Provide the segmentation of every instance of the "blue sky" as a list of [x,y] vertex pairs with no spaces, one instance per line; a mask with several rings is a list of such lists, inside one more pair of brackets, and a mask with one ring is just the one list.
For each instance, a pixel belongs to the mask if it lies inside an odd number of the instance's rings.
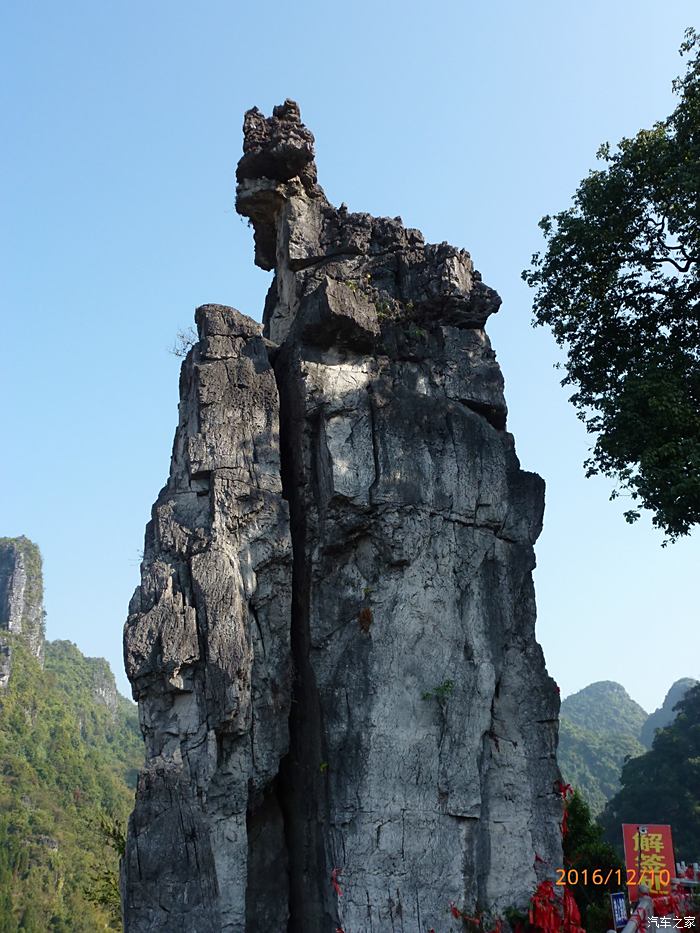
[[303,118],[316,135],[319,179],[331,201],[381,215],[400,216],[431,239],[469,248],[486,281],[502,294],[504,305],[488,329],[506,378],[510,426],[524,467],[539,472],[547,482],[546,526],[537,547],[538,636],[564,696],[598,679],[617,679],[648,711],[659,705],[670,682],[681,676],[700,676],[697,595],[700,534],[665,549],[647,517],[632,527],[623,522],[624,502],[609,502],[610,483],[584,479],[582,467],[590,442],[552,368],[559,355],[549,332],[530,328],[530,295],[519,274],[540,244],[537,220],[565,206],[605,140],[615,141],[667,115],[674,105],[670,82],[684,67],[677,53],[686,25],[698,25],[696,3],[616,2],[437,2],[267,3],[257,13],[252,3],[110,0],[58,3],[9,0],[0,9],[0,91],[4,124],[0,163],[0,321],[3,456],[0,460],[0,535],[27,534],[44,554],[49,637],[73,639],[86,654],[107,656],[125,693],[128,689],[121,662],[121,633],[152,501],[166,479],[177,412],[178,359],[168,353],[178,330],[191,324],[194,307],[209,300],[229,304],[259,320],[269,275],[254,267],[251,233],[232,208],[243,111],[254,104],[267,113],[288,95],[300,102]]

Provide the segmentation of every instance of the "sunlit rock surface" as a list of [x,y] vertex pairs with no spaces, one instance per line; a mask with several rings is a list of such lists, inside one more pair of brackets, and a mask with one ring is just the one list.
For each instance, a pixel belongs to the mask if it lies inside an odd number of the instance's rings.
[[485,285],[466,251],[429,243],[400,221],[332,208],[317,183],[312,136],[289,100],[268,119],[254,109],[244,117],[244,155],[238,166],[237,208],[254,226],[256,263],[276,272],[264,309],[263,328],[232,309],[209,305],[197,310],[199,339],[182,366],[180,416],[168,484],[158,497],[147,532],[142,574],[125,629],[125,662],[140,708],[148,755],[130,825],[123,877],[126,931],[300,933],[462,929],[449,913],[450,901],[469,911],[526,904],[547,861],[559,866],[561,805],[555,756],[559,699],[535,638],[534,543],[541,529],[545,485],[537,475],[521,471],[507,427],[503,380],[483,325],[501,304],[497,293]]
[[[42,564],[39,548],[25,536],[14,538],[0,538],[0,690],[6,688],[11,674],[12,638],[18,638],[43,665],[45,642]],[[10,638],[5,637],[4,633],[10,634]]]

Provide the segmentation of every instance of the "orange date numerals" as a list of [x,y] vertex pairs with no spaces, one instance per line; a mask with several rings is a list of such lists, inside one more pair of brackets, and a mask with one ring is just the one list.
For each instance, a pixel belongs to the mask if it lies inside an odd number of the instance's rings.
[[604,886],[614,883],[618,886],[622,884],[631,885],[648,884],[651,890],[659,890],[668,886],[670,882],[670,871],[666,869],[656,870],[651,869],[638,871],[633,869],[624,870],[618,869],[562,869],[556,869],[557,875],[556,884],[569,886],[584,885]]

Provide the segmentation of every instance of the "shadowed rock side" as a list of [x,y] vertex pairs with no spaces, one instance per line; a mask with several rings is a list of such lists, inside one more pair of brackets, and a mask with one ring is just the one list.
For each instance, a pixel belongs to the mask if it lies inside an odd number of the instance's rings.
[[[175,933],[286,928],[287,866],[280,809],[275,801],[274,784],[282,756],[287,752],[291,681],[290,650],[291,549],[287,505],[281,494],[277,388],[258,325],[231,309],[207,305],[196,312],[200,339],[183,364],[180,387],[181,403],[169,481],[158,497],[146,535],[141,585],[132,599],[124,637],[126,667],[139,708],[146,745],[146,765],[139,779],[136,807],[130,821],[123,870],[125,930]],[[263,839],[262,851],[248,855],[249,837]]]
[[[541,529],[544,489],[540,477],[521,471],[506,424],[502,378],[483,326],[501,302],[475,271],[468,253],[443,244],[430,245],[399,221],[332,208],[316,181],[312,137],[289,100],[267,120],[256,109],[245,114],[244,155],[238,167],[237,209],[254,223],[257,265],[276,271],[264,311],[265,344],[235,311],[199,309],[200,342],[183,367],[181,416],[170,483],[159,498],[147,538],[144,578],[126,630],[127,668],[141,703],[149,754],[130,831],[126,863],[127,930],[325,933],[340,927],[347,933],[462,929],[449,913],[450,900],[468,911],[525,904],[538,881],[535,855],[561,865],[559,775],[555,757],[559,700],[535,638],[534,543]],[[279,397],[280,434],[251,427],[257,457],[271,467],[263,514],[233,485],[225,498],[191,489],[205,469],[213,479],[220,467],[189,462],[193,450],[205,449],[210,459],[241,458],[240,408],[277,418],[277,398],[267,360],[272,360]],[[254,379],[232,378],[212,395],[201,395],[206,357],[211,315],[247,327],[247,345],[259,347]],[[276,611],[258,640],[243,596],[228,582],[253,527],[276,555],[255,576]],[[254,714],[246,718],[216,685],[224,662],[228,671],[250,670],[251,689],[227,672],[240,706],[252,688]],[[235,636],[222,655],[209,620],[216,605]],[[229,558],[192,584],[193,560],[221,549]],[[216,756],[203,751],[211,733],[237,734]],[[251,753],[253,738],[264,750],[265,770]],[[183,844],[188,835],[197,840],[197,862]],[[172,807],[184,810],[192,828],[183,827]],[[244,595],[260,601],[253,582]]]

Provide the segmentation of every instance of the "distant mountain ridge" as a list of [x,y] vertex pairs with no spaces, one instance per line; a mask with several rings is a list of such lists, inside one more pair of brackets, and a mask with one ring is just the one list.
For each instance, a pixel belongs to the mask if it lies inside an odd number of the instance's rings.
[[677,714],[673,709],[685,696],[688,691],[699,682],[693,678],[683,678],[676,681],[669,690],[663,702],[662,706],[649,715],[642,727],[640,735],[641,742],[650,750],[656,730],[670,725],[675,719]]
[[607,802],[620,789],[620,773],[626,760],[644,754],[650,746],[656,729],[670,724],[674,719],[673,707],[697,681],[690,678],[684,678],[672,684],[662,707],[650,715],[630,697],[622,685],[612,681],[595,682],[563,700],[560,713],[560,730],[558,760],[565,780],[580,790],[594,814],[600,814]]
[[642,727],[648,716],[645,710],[630,697],[623,686],[614,681],[599,681],[591,684],[562,701],[560,716],[582,728],[601,732],[626,734],[638,738]]

